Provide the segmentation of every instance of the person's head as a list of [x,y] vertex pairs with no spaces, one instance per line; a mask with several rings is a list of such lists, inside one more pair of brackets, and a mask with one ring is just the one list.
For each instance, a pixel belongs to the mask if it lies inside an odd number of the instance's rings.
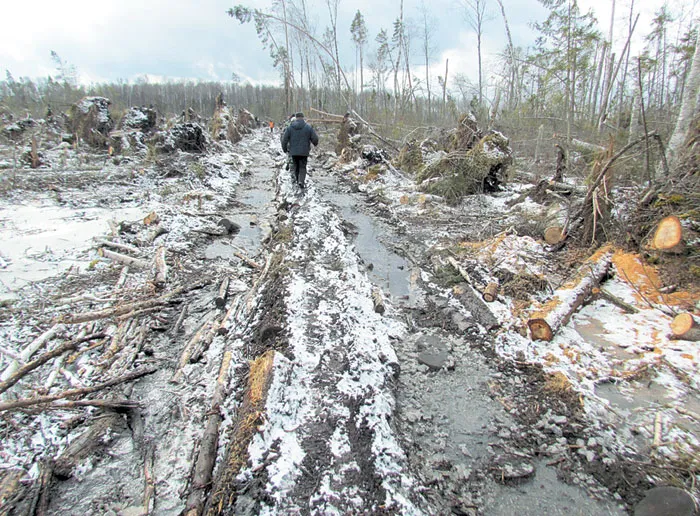
[[301,112],[297,112],[299,113],[296,113],[295,117],[298,119],[302,119],[304,118],[304,114]]

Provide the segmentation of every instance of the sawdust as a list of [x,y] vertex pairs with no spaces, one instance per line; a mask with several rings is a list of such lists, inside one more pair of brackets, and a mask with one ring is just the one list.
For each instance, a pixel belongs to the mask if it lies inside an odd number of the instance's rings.
[[643,262],[641,256],[635,253],[628,253],[618,249],[613,256],[613,262],[619,279],[628,282],[635,291],[635,297],[641,306],[645,306],[647,300],[653,303],[657,303],[692,311],[700,299],[700,289],[678,290],[672,293],[665,294],[658,290],[665,286],[661,280],[658,269],[653,265]]

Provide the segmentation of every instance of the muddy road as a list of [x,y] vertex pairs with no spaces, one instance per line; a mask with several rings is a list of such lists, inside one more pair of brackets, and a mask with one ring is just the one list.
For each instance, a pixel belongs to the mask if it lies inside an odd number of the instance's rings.
[[[37,505],[52,514],[470,514],[475,515],[626,514],[653,484],[633,450],[621,450],[609,420],[591,417],[576,390],[557,387],[539,364],[504,352],[504,308],[490,306],[445,263],[444,242],[484,239],[508,232],[514,220],[481,195],[459,213],[414,192],[409,179],[389,166],[378,187],[369,187],[366,174],[322,151],[312,155],[306,191],[293,185],[276,135],[260,129],[235,146],[223,145],[202,155],[179,153],[152,163],[102,160],[100,181],[86,167],[61,170],[29,171],[16,181],[3,204],[3,220],[19,231],[54,239],[28,215],[21,226],[16,207],[67,210],[56,226],[87,218],[103,223],[102,236],[79,231],[68,246],[34,244],[5,259],[2,328],[4,340],[3,371],[7,371],[19,351],[42,336],[51,346],[91,335],[93,346],[75,345],[71,354],[23,378],[4,398],[5,404],[85,387],[139,372],[139,378],[91,397],[113,405],[71,406],[59,399],[1,412],[7,511],[36,511]],[[96,250],[94,236],[104,248],[138,256],[135,264]],[[164,256],[168,277],[158,279],[157,254]],[[74,265],[66,275],[45,265],[68,262]]]

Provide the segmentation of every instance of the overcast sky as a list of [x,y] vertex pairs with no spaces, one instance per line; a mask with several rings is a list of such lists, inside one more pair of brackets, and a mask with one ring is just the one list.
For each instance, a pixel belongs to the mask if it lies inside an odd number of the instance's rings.
[[[278,83],[278,74],[273,68],[267,51],[263,50],[252,25],[242,25],[225,13],[234,3],[223,0],[176,1],[170,0],[11,0],[2,7],[3,25],[0,31],[0,73],[9,70],[15,78],[23,76],[34,78],[57,74],[50,53],[53,49],[65,61],[76,66],[82,83],[131,80],[147,75],[151,81],[166,79],[228,80],[233,72],[253,83]],[[433,65],[434,75],[443,74],[445,59],[450,58],[450,75],[460,72],[472,78],[476,77],[476,37],[466,22],[458,0],[425,0],[435,27]],[[343,65],[348,69],[354,67],[354,53],[348,28],[357,9],[363,13],[369,30],[369,50],[373,52],[375,36],[382,27],[391,30],[392,21],[398,16],[399,0],[340,0],[338,29]],[[529,24],[545,18],[547,12],[537,0],[503,0],[515,44],[525,46],[533,43],[536,34]],[[485,29],[483,51],[486,62],[485,73],[505,44],[502,18],[496,2],[489,1],[490,18]],[[635,9],[641,13],[638,34],[639,39],[649,32],[651,16],[663,4],[663,0],[635,0]],[[593,7],[603,33],[608,34],[612,0],[580,0],[583,10]],[[616,15],[617,44],[621,48],[624,43],[631,0],[617,0]],[[306,0],[319,35],[328,23],[326,0]],[[422,0],[404,0],[405,18],[419,21]],[[687,13],[697,1],[669,0],[673,11]],[[254,7],[268,7],[270,0],[256,0],[241,3]],[[414,61],[417,69],[423,59],[417,52]],[[419,48],[420,42],[415,38],[413,48]]]

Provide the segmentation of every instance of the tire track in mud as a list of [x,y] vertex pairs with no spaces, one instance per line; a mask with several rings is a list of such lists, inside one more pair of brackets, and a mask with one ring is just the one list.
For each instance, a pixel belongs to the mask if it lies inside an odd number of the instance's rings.
[[[509,411],[509,399],[529,382],[522,372],[501,370],[486,329],[493,324],[491,313],[469,291],[456,295],[439,287],[422,262],[411,265],[386,247],[414,247],[417,256],[426,253],[407,237],[402,239],[365,207],[361,197],[344,192],[343,179],[334,177],[330,168],[311,170],[308,190],[302,194],[291,182],[289,173],[280,168],[277,177],[278,226],[273,230],[270,249],[280,257],[275,279],[261,289],[267,301],[258,305],[262,312],[270,310],[258,332],[271,324],[281,328],[285,338],[257,347],[257,355],[274,346],[277,351],[262,424],[248,448],[248,464],[238,477],[236,514],[335,514],[355,513],[448,514],[537,514],[545,509],[555,514],[567,514],[574,506],[583,514],[619,514],[616,504],[590,498],[585,489],[565,484],[537,450]],[[374,313],[371,297],[373,282],[390,294],[384,316]],[[443,360],[444,367],[430,365],[430,356]],[[353,216],[346,208],[354,203]],[[576,479],[585,486],[589,479]],[[598,497],[606,498],[598,486]]]
[[[321,198],[313,180],[304,194],[291,184],[289,173],[282,169],[277,177],[278,201],[288,210],[272,239],[272,251],[281,257],[275,274],[280,281],[270,281],[261,294],[275,305],[272,311],[279,312],[280,298],[284,305],[284,321],[277,321],[286,331],[286,346],[275,354],[262,424],[248,447],[248,464],[238,476],[238,495],[231,508],[236,514],[285,513],[341,514],[350,513],[421,513],[407,492],[414,482],[406,473],[405,457],[392,428],[395,408],[394,385],[398,371],[397,360],[390,341],[403,333],[405,327],[375,313],[371,297],[371,285],[334,209]],[[269,344],[257,348],[256,354],[263,353]],[[267,287],[276,291],[271,296]]]

